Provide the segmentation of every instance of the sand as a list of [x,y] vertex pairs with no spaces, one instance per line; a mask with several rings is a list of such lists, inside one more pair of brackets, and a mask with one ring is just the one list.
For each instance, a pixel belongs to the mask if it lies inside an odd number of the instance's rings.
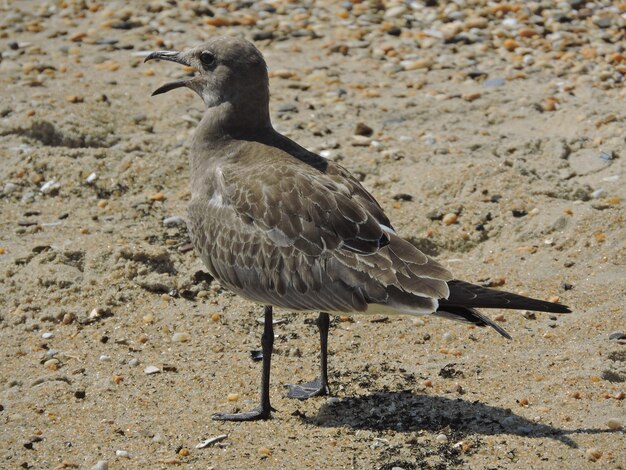
[[[169,3],[51,4],[21,1],[2,5],[0,28],[0,156],[0,468],[8,468],[281,468],[374,469],[523,468],[626,468],[624,426],[625,333],[625,158],[623,61],[619,44],[626,6],[600,2],[586,17],[576,2],[537,13],[548,20],[543,25],[522,7],[503,9],[478,2],[463,8],[385,3],[383,8],[330,2],[229,11],[182,2],[174,9]],[[212,412],[250,409],[257,403],[261,364],[250,357],[260,346],[262,308],[228,293],[207,275],[189,244],[184,220],[189,199],[187,159],[191,134],[202,113],[202,102],[187,89],[152,98],[149,93],[165,82],[192,72],[170,63],[141,63],[146,51],[194,45],[213,34],[240,34],[257,40],[270,69],[274,126],[306,147],[338,161],[358,176],[386,210],[398,232],[450,268],[458,278],[570,305],[574,313],[563,315],[502,311],[488,311],[514,338],[509,342],[492,331],[429,317],[336,316],[331,323],[329,360],[332,396],[303,402],[286,399],[284,383],[314,378],[319,363],[315,315],[278,311],[271,388],[275,416],[267,422],[225,423],[211,420]],[[197,450],[199,442],[222,435],[224,439]]]

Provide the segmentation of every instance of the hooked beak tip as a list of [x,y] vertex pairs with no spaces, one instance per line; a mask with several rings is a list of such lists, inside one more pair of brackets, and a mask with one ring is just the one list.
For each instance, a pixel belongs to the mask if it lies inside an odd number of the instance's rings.
[[145,63],[151,60],[158,59],[160,59],[164,54],[162,53],[167,51],[155,51],[150,53],[145,57],[143,62]]
[[164,60],[179,63],[183,65],[189,65],[189,61],[181,52],[175,51],[155,51],[148,54],[144,59],[144,63],[155,59]]

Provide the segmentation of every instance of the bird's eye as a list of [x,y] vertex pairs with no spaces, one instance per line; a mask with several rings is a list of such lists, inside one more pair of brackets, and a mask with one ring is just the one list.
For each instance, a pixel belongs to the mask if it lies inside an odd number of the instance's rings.
[[207,67],[212,65],[215,61],[215,55],[208,51],[203,51],[200,55],[200,60],[203,66]]

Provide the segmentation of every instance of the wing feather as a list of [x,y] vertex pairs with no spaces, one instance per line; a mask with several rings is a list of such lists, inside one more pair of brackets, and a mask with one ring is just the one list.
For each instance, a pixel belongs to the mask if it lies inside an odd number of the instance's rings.
[[[255,142],[246,142],[230,153],[230,159],[219,160],[217,184],[208,178],[207,191],[193,194],[189,210],[190,230],[193,242],[210,272],[228,288],[243,296],[256,301],[296,310],[324,310],[337,312],[364,311],[372,304],[385,305],[392,302],[408,312],[410,302],[415,302],[416,312],[436,308],[438,299],[447,297],[450,273],[411,244],[397,236],[379,204],[346,170],[332,162],[309,164],[280,149]],[[209,200],[217,190],[223,204],[210,204]]]

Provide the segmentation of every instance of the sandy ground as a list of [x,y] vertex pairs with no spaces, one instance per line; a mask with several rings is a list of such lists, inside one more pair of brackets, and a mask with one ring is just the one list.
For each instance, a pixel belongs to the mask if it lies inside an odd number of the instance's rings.
[[[543,26],[519,5],[505,9],[478,1],[457,9],[440,6],[324,2],[271,9],[262,5],[244,10],[178,3],[11,2],[0,2],[0,223],[0,468],[274,468],[435,469],[458,468],[626,468],[624,426],[625,358],[625,273],[624,164],[626,156],[623,74],[624,4],[601,3],[585,17],[576,1],[557,6],[544,1]],[[252,408],[257,402],[260,366],[249,354],[260,347],[262,309],[228,293],[209,278],[189,245],[184,219],[189,197],[187,167],[188,141],[202,112],[201,101],[188,90],[150,98],[155,87],[191,72],[169,63],[142,64],[142,51],[191,46],[214,34],[238,34],[256,38],[271,71],[272,117],[277,128],[305,146],[340,162],[358,176],[384,207],[399,233],[448,266],[459,278],[568,304],[574,312],[565,316],[489,311],[514,337],[509,342],[492,331],[432,318],[354,316],[332,319],[330,339],[331,397],[299,402],[285,398],[283,384],[316,376],[319,345],[312,315],[278,312],[271,392],[276,413],[271,421],[240,424],[211,421],[212,412]],[[359,122],[371,127],[372,135],[354,137]],[[202,440],[223,435],[224,440],[197,450]],[[550,20],[557,10],[573,20]],[[520,32],[522,27],[536,28],[538,36]]]

